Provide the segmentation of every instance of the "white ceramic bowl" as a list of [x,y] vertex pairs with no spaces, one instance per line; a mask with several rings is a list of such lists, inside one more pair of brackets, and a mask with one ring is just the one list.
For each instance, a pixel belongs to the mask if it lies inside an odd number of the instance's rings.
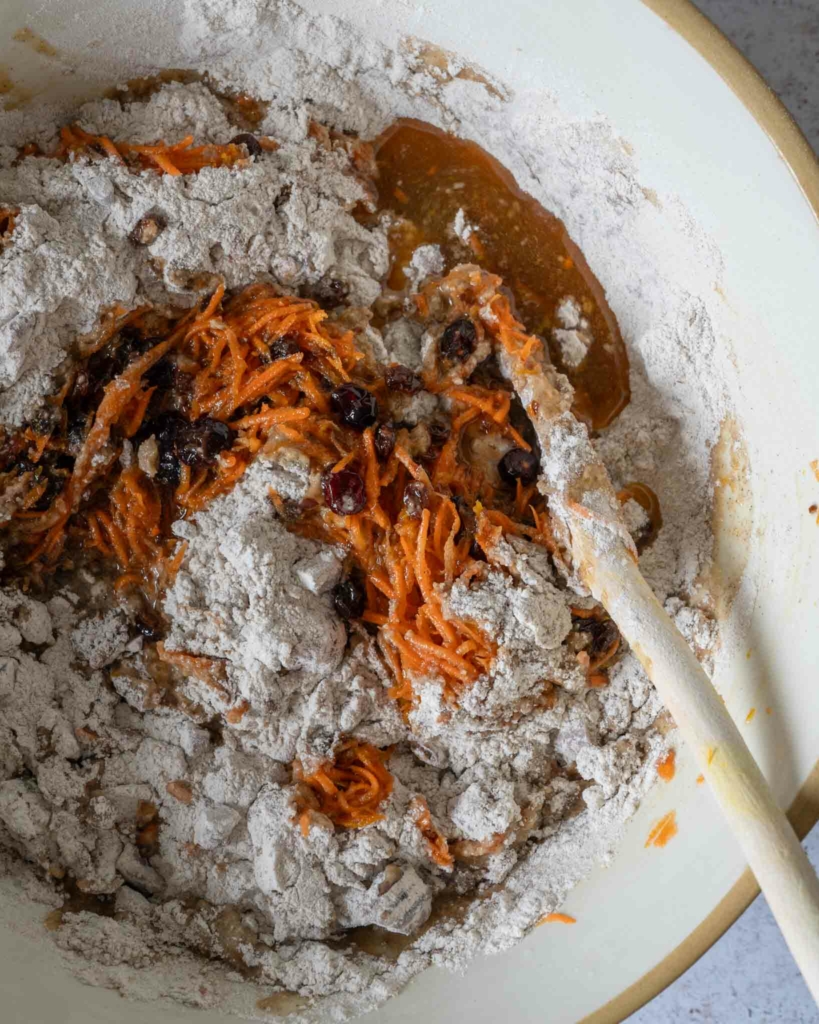
[[[550,89],[574,112],[604,114],[634,151],[642,183],[662,194],[677,194],[724,255],[718,343],[734,350],[741,391],[737,411],[750,461],[752,502],[737,493],[718,531],[723,559],[743,562],[750,550],[748,624],[716,680],[738,722],[755,706],[762,712],[742,728],[783,806],[792,806],[803,832],[818,815],[819,717],[817,598],[819,594],[819,525],[806,509],[819,499],[819,479],[809,464],[819,457],[819,226],[819,170],[806,142],[752,69],[686,0],[504,0],[428,0],[417,8],[404,0],[304,0],[308,8],[349,18],[367,32],[392,44],[404,35],[420,36],[479,64],[514,89],[524,83]],[[672,784],[656,786],[632,822],[614,864],[597,871],[570,896],[565,909],[579,924],[540,928],[510,953],[474,962],[464,978],[430,970],[374,1016],[384,1024],[414,1021],[612,1022],[621,1020],[687,967],[731,923],[755,893],[740,854],[684,749]],[[0,44],[0,66],[15,86],[6,98],[16,101],[57,94],[86,98],[124,77],[124,64],[167,65],[167,42],[178,29],[178,7],[158,0],[67,0],[35,7],[30,0],[4,0]],[[127,1003],[111,992],[85,987],[66,972],[43,935],[41,910],[21,905],[11,919],[0,920],[0,985],[4,1020],[19,1024],[58,1019],[65,1024],[224,1023],[222,1014],[193,1012],[175,1005]],[[664,850],[643,848],[651,821],[675,808],[680,834]],[[25,26],[54,46],[54,52],[13,36]]]

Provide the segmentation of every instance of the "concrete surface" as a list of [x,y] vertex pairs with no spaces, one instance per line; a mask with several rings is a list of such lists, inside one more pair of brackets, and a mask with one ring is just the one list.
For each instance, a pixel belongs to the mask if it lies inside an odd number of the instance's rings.
[[[818,1024],[819,1014],[765,903],[761,896],[728,932],[692,968],[652,1002],[628,1019],[631,1024]],[[698,5],[753,63],[784,102],[814,147],[819,153],[819,0],[697,0]],[[819,868],[819,826],[815,827],[805,843],[813,864]]]

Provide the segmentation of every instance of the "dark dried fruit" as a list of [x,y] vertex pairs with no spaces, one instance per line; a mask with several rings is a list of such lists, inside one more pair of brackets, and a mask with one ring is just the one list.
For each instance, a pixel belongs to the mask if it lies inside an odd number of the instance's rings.
[[143,378],[148,385],[156,388],[161,391],[166,391],[170,389],[174,386],[176,379],[176,365],[173,360],[166,356],[161,359],[156,363],[145,373]]
[[451,432],[450,425],[441,420],[434,419],[427,423],[427,428],[429,435],[431,448],[436,449],[440,449],[449,439]]
[[375,431],[374,441],[374,445],[377,458],[381,461],[386,461],[392,453],[394,449],[396,441],[396,432],[392,423],[381,423]]
[[135,225],[130,234],[131,241],[138,246],[148,246],[153,243],[167,226],[166,219],[157,213],[144,215]]
[[187,426],[187,422],[179,413],[167,412],[157,418],[152,425],[152,429],[161,450],[169,449],[175,451],[177,439]]
[[169,449],[160,449],[155,478],[158,482],[168,484],[174,487],[178,485],[181,475],[181,465],[174,451]]
[[235,135],[230,141],[231,144],[240,145],[244,145],[249,155],[253,157],[260,156],[263,152],[263,148],[257,138],[252,133],[246,132]]
[[339,583],[333,590],[332,594],[335,610],[342,619],[347,620],[360,618],[366,608],[366,596],[363,586],[352,578],[347,578]]
[[361,386],[350,383],[345,383],[334,389],[331,394],[331,403],[334,409],[340,416],[344,424],[356,430],[363,430],[376,422],[378,411],[378,404],[374,395],[369,391]]
[[200,468],[213,462],[220,453],[231,446],[233,439],[233,432],[227,424],[204,416],[195,422],[187,424],[177,439],[177,449],[179,460],[193,468]]
[[66,442],[66,450],[69,455],[76,457],[82,449],[90,425],[89,418],[86,414],[69,414],[65,438]]
[[412,481],[405,486],[403,497],[404,505],[407,515],[415,519],[420,519],[423,511],[428,507],[430,499],[430,494],[428,488],[422,483],[418,481]]
[[157,622],[147,616],[138,616],[135,621],[136,628],[141,635],[150,641],[157,641],[162,638],[163,633]]
[[322,486],[325,502],[334,512],[340,515],[353,515],[362,511],[366,504],[366,492],[363,479],[357,472],[347,469],[343,469],[335,473],[328,473],[324,478]]
[[539,460],[535,452],[528,452],[520,448],[513,448],[504,455],[497,466],[502,479],[510,483],[520,480],[525,485],[533,483],[537,478],[539,470]]
[[33,505],[29,506],[29,510],[35,512],[43,512],[49,509],[53,501],[62,490],[65,483],[65,478],[61,476],[48,475],[46,478],[46,488],[43,493]]
[[157,338],[144,338],[138,330],[130,325],[126,325],[112,340],[88,359],[85,369],[78,372],[71,397],[72,401],[82,401],[89,397],[96,401],[103,390],[113,379],[122,374],[132,360],[147,351],[161,340]]
[[580,618],[573,617],[573,628],[578,632],[589,634],[590,642],[586,649],[590,660],[590,668],[596,668],[608,661],[611,656],[615,653],[620,640],[619,629],[611,618],[600,618],[594,617]]
[[434,419],[424,425],[429,439],[427,450],[418,456],[421,461],[429,463],[437,459],[443,447],[449,439],[451,432],[449,424],[441,420]]
[[31,426],[35,433],[42,436],[48,435],[52,433],[60,419],[60,414],[58,409],[53,406],[47,406],[39,411],[32,421]]
[[323,308],[327,310],[335,309],[345,303],[349,295],[349,287],[336,278],[325,278],[305,289],[307,296],[315,301]]
[[410,395],[414,395],[423,389],[423,383],[420,377],[409,368],[399,364],[395,364],[388,367],[385,372],[385,382],[388,390]]
[[161,482],[175,485],[180,480],[180,462],[194,468],[200,468],[212,463],[220,452],[232,446],[233,432],[225,423],[206,417],[190,423],[178,413],[166,412],[157,417],[150,426],[160,450],[156,478]]
[[289,335],[285,335],[272,343],[269,348],[271,360],[275,361],[295,355],[300,352],[300,348],[295,338]]
[[448,325],[444,331],[439,343],[440,354],[443,358],[453,362],[462,362],[475,351],[478,339],[476,327],[472,320],[467,317],[461,317]]

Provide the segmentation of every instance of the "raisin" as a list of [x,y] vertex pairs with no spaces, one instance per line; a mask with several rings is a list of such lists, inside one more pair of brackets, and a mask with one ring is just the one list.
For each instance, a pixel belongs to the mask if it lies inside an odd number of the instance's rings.
[[431,420],[427,425],[430,438],[431,447],[438,449],[442,447],[446,443],[450,436],[451,432],[449,425],[441,420]]
[[451,432],[449,425],[441,420],[431,420],[425,425],[429,440],[429,444],[426,451],[418,457],[425,462],[432,462],[438,457],[444,445],[449,439]]
[[51,434],[55,428],[60,418],[59,410],[51,405],[39,411],[34,418],[31,425],[34,432],[39,435],[43,436]]
[[63,477],[49,475],[46,481],[47,485],[45,490],[35,503],[29,507],[30,511],[39,512],[44,512],[49,509],[53,501],[62,490],[65,482]]
[[204,416],[195,422],[187,424],[179,434],[176,442],[178,458],[187,465],[193,468],[200,468],[213,462],[219,453],[232,446],[233,432],[227,424]]
[[385,372],[385,382],[388,390],[410,395],[414,395],[423,389],[423,383],[420,377],[409,368],[399,364],[395,364],[388,367]]
[[180,480],[181,468],[177,451],[177,442],[188,423],[178,413],[166,412],[157,417],[150,426],[159,448],[159,455],[157,463],[155,479],[159,482],[176,486]]
[[285,335],[272,343],[269,349],[271,360],[275,361],[295,355],[301,350],[295,338],[289,335]]
[[135,225],[130,234],[130,239],[135,245],[142,246],[150,246],[158,237],[167,225],[165,218],[158,214],[154,213],[143,216]]
[[145,615],[136,617],[135,624],[136,628],[141,635],[150,641],[157,641],[162,638],[163,633],[157,622],[153,620],[153,616]]
[[381,423],[375,431],[374,441],[374,445],[377,458],[381,461],[386,461],[390,456],[394,449],[396,441],[396,432],[392,423]]
[[535,452],[528,452],[520,448],[513,448],[504,455],[497,466],[502,478],[510,483],[519,480],[524,484],[531,484],[536,480],[539,470],[539,460]]
[[361,386],[350,383],[345,383],[334,389],[331,394],[331,403],[335,411],[340,415],[342,422],[353,429],[361,431],[375,423],[378,415],[378,405],[377,400],[371,392]]
[[417,481],[412,481],[405,486],[403,497],[404,506],[408,516],[414,519],[420,519],[423,511],[428,507],[430,499],[429,489],[422,483]]
[[461,317],[448,325],[444,331],[439,343],[440,354],[443,358],[453,362],[462,362],[475,351],[477,343],[477,330],[472,320],[467,317]]
[[590,640],[587,650],[591,664],[595,665],[620,639],[620,632],[614,621],[609,618],[586,617],[588,618],[573,618],[573,628],[578,632],[589,634]]
[[347,469],[343,469],[335,473],[329,473],[324,477],[322,488],[326,504],[335,512],[340,515],[353,515],[362,511],[366,504],[366,492],[363,479],[357,472]]
[[332,593],[334,607],[339,616],[345,620],[360,618],[366,607],[366,596],[363,586],[352,578],[348,578],[337,584]]
[[81,369],[76,372],[73,384],[71,389],[69,401],[73,403],[78,403],[84,400],[89,394],[92,388],[92,384],[90,376],[86,369]]
[[158,482],[168,484],[176,488],[180,480],[181,472],[180,463],[173,450],[165,449],[160,449],[155,478]]
[[176,364],[167,356],[161,359],[151,367],[144,375],[144,379],[149,386],[155,387],[161,391],[166,391],[171,389],[174,385],[176,381]]
[[244,145],[249,155],[253,157],[260,156],[263,152],[263,148],[256,136],[249,132],[246,132],[235,135],[230,141],[231,144],[240,145]]
[[336,278],[325,278],[305,289],[307,296],[312,299],[325,309],[329,310],[337,308],[345,303],[349,295],[349,287]]
[[161,449],[175,449],[178,438],[187,426],[187,422],[179,413],[167,412],[159,416],[153,423],[153,432]]

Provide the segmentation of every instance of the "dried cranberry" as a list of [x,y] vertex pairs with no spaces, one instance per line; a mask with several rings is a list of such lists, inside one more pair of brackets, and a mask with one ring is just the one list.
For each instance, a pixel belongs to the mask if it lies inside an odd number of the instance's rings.
[[508,482],[514,482],[519,480],[524,484],[531,484],[536,480],[539,470],[539,460],[535,452],[528,452],[520,448],[513,448],[506,453],[499,462],[498,467],[501,477]]
[[461,317],[449,324],[444,331],[439,343],[440,352],[442,357],[453,362],[462,362],[475,350],[477,343],[477,330],[472,320],[467,317]]
[[335,473],[328,473],[324,478],[322,486],[325,502],[334,512],[340,515],[353,515],[362,511],[366,504],[366,492],[363,479],[357,472],[347,469],[343,469]]
[[347,620],[360,618],[366,607],[366,595],[363,587],[355,580],[349,577],[342,581],[334,588],[332,593],[335,610],[341,618]]
[[408,516],[415,519],[421,518],[423,510],[427,508],[429,504],[430,498],[429,490],[423,483],[416,481],[412,481],[405,486],[403,497],[404,505]]
[[411,395],[418,393],[423,387],[423,383],[420,377],[409,368],[399,364],[395,364],[388,367],[385,372],[385,383],[389,390]]
[[231,144],[240,145],[244,145],[249,155],[255,157],[260,156],[263,152],[263,148],[257,138],[251,133],[246,132],[235,135],[230,141]]
[[350,383],[345,383],[334,389],[331,394],[331,404],[346,425],[356,430],[363,430],[376,422],[378,411],[378,404],[374,395],[369,391],[361,386]]
[[394,449],[396,441],[396,432],[394,426],[390,423],[381,423],[375,431],[374,441],[374,445],[377,457],[380,461],[386,461],[390,456]]
[[289,335],[285,335],[272,343],[269,349],[271,360],[275,361],[290,357],[299,353],[300,348],[295,338]]
[[233,432],[227,424],[207,417],[186,425],[177,440],[177,450],[179,459],[187,465],[196,468],[210,464],[215,460],[219,453],[231,446],[233,438]]

